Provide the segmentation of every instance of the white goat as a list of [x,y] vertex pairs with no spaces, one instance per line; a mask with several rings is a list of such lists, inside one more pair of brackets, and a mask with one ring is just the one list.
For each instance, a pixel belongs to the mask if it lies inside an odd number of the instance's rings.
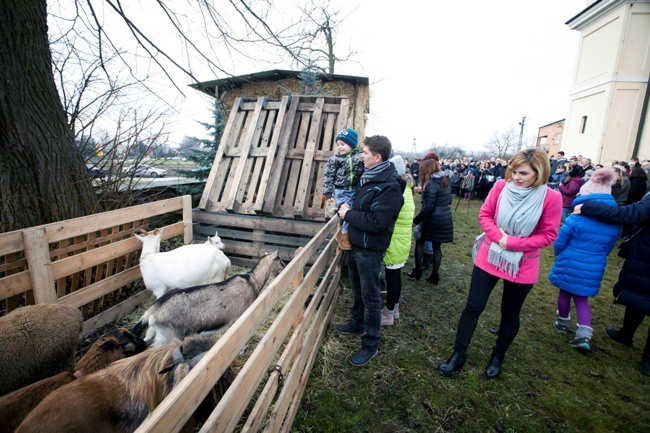
[[194,286],[222,281],[230,274],[231,262],[221,250],[223,244],[220,238],[216,235],[203,244],[186,245],[167,252],[160,252],[160,241],[163,229],[156,229],[152,235],[143,231],[134,234],[143,244],[140,260],[140,269],[145,285],[158,299],[172,288],[186,288]]
[[222,282],[183,289],[173,289],[152,304],[132,330],[133,334],[138,335],[148,326],[145,341],[149,344],[156,346],[197,333],[222,329],[238,318],[256,299],[269,277],[279,274],[284,265],[278,255],[278,250],[273,253],[264,256],[248,274],[235,275]]

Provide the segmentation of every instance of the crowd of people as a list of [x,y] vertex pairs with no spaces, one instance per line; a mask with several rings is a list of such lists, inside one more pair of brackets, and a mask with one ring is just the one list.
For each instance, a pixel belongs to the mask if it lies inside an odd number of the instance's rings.
[[[521,150],[507,161],[497,158],[482,161],[441,159],[434,151],[412,161],[393,154],[391,142],[384,136],[366,137],[362,151],[357,149],[357,133],[348,128],[337,135],[339,153],[330,159],[326,172],[325,191],[329,200],[334,200],[345,229],[337,238],[342,249],[349,250],[347,257],[348,274],[354,300],[349,321],[335,326],[338,332],[361,335],[361,349],[350,357],[350,363],[356,366],[366,365],[378,352],[381,326],[391,326],[400,318],[401,270],[407,264],[414,239],[414,268],[407,275],[418,282],[427,268],[432,268],[426,282],[437,286],[441,282],[442,244],[453,242],[452,198],[482,200],[478,218],[483,233],[477,237],[472,255],[474,264],[466,304],[460,315],[453,352],[437,369],[448,377],[463,368],[475,328],[495,286],[502,280],[501,319],[495,344],[485,370],[486,377],[495,378],[500,374],[506,353],[519,332],[521,310],[528,295],[540,277],[540,249],[552,245],[556,258],[547,279],[558,288],[557,318],[551,325],[561,334],[573,333],[570,311],[572,299],[576,310],[576,332],[569,346],[588,352],[593,333],[589,298],[598,295],[609,255],[619,238],[623,238],[625,260],[615,288],[616,302],[626,307],[622,327],[606,329],[607,336],[619,343],[631,346],[633,336],[646,315],[650,315],[650,231],[644,229],[650,224],[650,161],[633,158],[626,162],[613,161],[610,166],[592,165],[591,159],[580,155],[566,158],[563,151],[549,157],[543,149],[535,148]],[[650,328],[639,368],[643,374],[650,376]],[[421,204],[417,214],[414,197],[419,195]],[[386,304],[382,307],[382,288],[386,291]],[[363,164],[354,164],[355,156]],[[580,252],[590,250],[588,257]]]

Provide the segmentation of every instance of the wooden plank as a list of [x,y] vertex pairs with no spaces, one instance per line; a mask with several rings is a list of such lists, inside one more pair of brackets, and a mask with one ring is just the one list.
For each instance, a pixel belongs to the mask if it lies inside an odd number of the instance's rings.
[[28,261],[29,269],[35,300],[38,304],[53,303],[57,302],[52,269],[52,264],[50,260],[50,256],[49,245],[45,228],[42,226],[29,229],[23,231],[24,242],[25,246],[25,254]]
[[[297,392],[302,384],[307,379],[303,377],[305,371],[309,372],[311,368],[310,359],[313,365],[312,355],[320,348],[320,340],[329,321],[323,319],[328,316],[329,308],[321,308],[312,298],[312,303],[308,308],[310,314],[305,313],[305,319],[300,325],[302,333],[291,353],[295,360],[288,374],[285,374],[285,379],[282,389],[270,414],[264,432],[278,432],[282,426],[285,415],[292,402],[300,399],[303,391]],[[338,278],[333,278],[333,274],[340,273],[340,265],[335,268],[330,267],[328,273],[328,282],[321,285],[316,296],[325,298],[325,304],[333,306],[332,302],[338,295]],[[337,282],[335,286],[330,283],[332,280]],[[340,252],[337,259],[340,260]]]
[[[278,350],[284,342],[287,334],[291,330],[295,317],[302,312],[304,304],[313,286],[327,263],[326,254],[319,256],[318,264],[310,271],[302,284],[287,301],[276,319],[267,331],[221,400],[220,403],[203,425],[201,432],[215,431],[220,432],[229,432],[233,431],[257,388],[260,381],[266,373]],[[302,271],[300,270],[294,276],[294,280]]]
[[193,240],[193,232],[192,209],[192,197],[189,195],[184,195],[183,198],[183,219],[182,219],[184,227],[184,244],[189,245]]
[[323,228],[323,222],[318,222],[290,220],[250,215],[235,215],[224,213],[215,213],[209,212],[193,211],[193,221],[196,223],[204,223],[213,225],[226,227],[231,226],[248,229],[260,229],[273,232],[290,233],[313,236]]
[[280,203],[282,195],[282,188],[280,185],[283,175],[282,168],[285,164],[286,155],[290,147],[291,139],[294,129],[299,124],[296,122],[297,116],[298,102],[299,98],[292,95],[289,106],[281,123],[280,131],[278,131],[279,137],[276,159],[272,165],[274,167],[269,174],[266,193],[264,196],[263,213],[269,215],[273,214],[276,206]]
[[14,274],[8,275],[0,279],[0,299],[8,298],[26,291],[31,290],[32,286],[32,282],[30,272],[28,269]]
[[343,130],[348,127],[349,100],[349,99],[345,98],[340,101],[340,110],[338,116],[338,122],[337,131]]
[[324,98],[318,98],[314,105],[309,132],[305,149],[305,154],[300,171],[300,177],[296,194],[296,199],[294,205],[294,216],[302,218],[305,210],[308,205],[312,187],[313,174],[312,170],[313,164],[313,158],[321,135],[323,114],[322,110],[324,103]]
[[0,279],[2,274],[8,275],[15,272],[19,272],[27,268],[27,260],[21,256],[23,254],[15,253],[11,253],[1,257],[4,261],[4,263],[0,264]]
[[245,164],[247,158],[241,158],[246,133],[253,127],[253,115],[251,112],[256,107],[245,104],[238,113],[234,113],[238,118],[236,125],[236,129],[233,129],[227,148],[220,166],[228,168],[223,173],[223,181],[219,184],[218,191],[220,191],[220,195],[215,197],[208,210],[217,211],[231,210],[231,205],[228,199],[232,190],[238,188],[238,181],[235,177],[235,172],[240,163]]
[[[287,147],[285,141],[284,145],[280,142],[283,132],[283,127],[285,120],[289,120],[288,115],[295,115],[295,110],[287,115],[287,107],[289,104],[289,96],[284,96],[280,102],[277,118],[273,130],[273,134],[267,147],[266,163],[262,175],[262,179],[268,180],[260,183],[257,193],[258,199],[255,204],[253,211],[259,214],[262,214],[266,205],[266,201],[269,200],[269,204],[272,208],[277,190],[272,193],[273,197],[267,196],[267,186],[273,189],[273,184],[277,182],[275,179],[271,179],[271,169],[276,166],[281,166]],[[290,122],[294,122],[292,118]]]
[[151,203],[140,205],[83,217],[67,220],[61,222],[49,224],[43,226],[47,234],[48,243],[57,242],[63,239],[68,239],[104,228],[126,223],[140,219],[144,219],[182,209],[183,203],[183,197],[176,197]]
[[[99,264],[103,262],[109,262],[141,249],[142,245],[140,241],[134,237],[115,242],[106,247],[98,248],[57,261],[52,264],[53,274],[54,278],[56,279],[75,274],[83,270]],[[169,239],[184,233],[185,227],[184,221],[162,227],[163,233],[160,240]]]
[[[278,388],[278,370],[273,370],[269,375],[268,379],[242,429],[242,433],[247,432],[258,432]],[[299,316],[301,320],[295,330],[276,364],[284,374],[290,369],[295,357],[295,353],[303,343],[303,338],[310,322],[315,315],[317,304],[312,300],[303,314]],[[305,287],[309,288],[314,285],[325,266],[329,266],[328,270],[317,290],[315,291],[314,298],[321,297],[336,271],[341,269],[339,264],[341,253],[336,254],[335,246],[331,245],[320,256],[321,260],[314,264],[309,272],[316,275],[316,279],[312,278],[302,286],[294,284],[298,291]]]
[[9,254],[19,252],[25,249],[22,232],[21,230],[17,230],[19,231],[14,231],[0,234],[0,256],[5,256]]
[[248,179],[244,179],[244,175],[247,167],[250,171],[250,162],[248,159],[249,153],[254,143],[254,137],[261,133],[263,122],[259,122],[265,117],[262,113],[268,98],[262,97],[257,100],[255,109],[249,122],[247,121],[248,127],[245,131],[245,136],[243,140],[239,145],[241,152],[237,165],[231,178],[232,182],[231,188],[226,199],[226,210],[235,211],[237,207],[237,195],[243,183],[245,185]]
[[[275,244],[296,247],[302,247],[311,239],[306,236],[298,236],[262,233],[261,233],[258,239],[267,244]],[[220,229],[218,233],[225,245],[230,240],[253,241],[253,232],[247,231],[240,231],[232,229]],[[214,229],[210,230],[206,230],[206,235],[213,236],[209,233],[214,233]],[[201,227],[197,227],[196,233],[201,233]]]
[[142,277],[139,266],[121,271],[110,277],[76,291],[59,299],[59,303],[72,305],[77,307],[81,307],[92,302],[96,299],[137,280]]
[[294,159],[289,159],[288,161],[290,165],[287,178],[284,199],[284,205],[293,212],[294,209],[302,165],[304,158],[304,153],[307,143],[309,129],[311,125],[312,113],[306,111],[301,113],[302,117],[301,116],[300,128],[293,148],[303,150],[303,157]]
[[[19,308],[24,297],[22,291],[17,290],[9,285],[7,288],[7,293],[4,295],[2,284],[5,279],[14,274],[24,272],[23,278],[31,289],[31,280],[29,276],[29,272],[24,270],[27,268],[27,260],[23,258],[22,250],[21,254],[15,253],[4,254],[3,258],[6,266],[3,270],[3,278],[0,278],[0,299],[5,299],[5,312],[9,312]],[[11,290],[16,290],[13,294]],[[21,238],[21,245],[23,242]]]
[[[336,225],[336,221],[330,221],[313,239],[293,261],[288,264],[285,268],[268,286],[256,300],[224,334],[203,358],[178,385],[174,387],[168,396],[150,415],[136,431],[138,433],[179,431],[205,396],[219,379],[223,373],[246,343],[251,336],[283,294],[297,272],[302,270],[308,257],[315,253],[321,244]],[[219,405],[228,403],[223,398]]]
[[208,209],[210,200],[213,195],[213,191],[219,174],[219,162],[222,160],[224,152],[228,146],[228,142],[236,123],[239,119],[232,114],[238,112],[242,103],[242,98],[240,97],[234,100],[228,120],[223,132],[222,136],[213,165],[206,181],[206,185],[198,206],[201,209]]
[[116,319],[132,312],[141,304],[151,296],[151,292],[147,291],[142,291],[120,303],[85,321],[83,325],[82,332],[80,338],[83,338],[92,333],[99,328],[115,321]]
[[[297,412],[300,407],[301,399],[307,383],[309,375],[312,369],[320,347],[321,347],[327,325],[331,320],[335,307],[335,300],[337,299],[339,290],[337,280],[332,286],[330,291],[332,295],[326,299],[330,302],[322,307],[319,311],[325,311],[324,318],[320,318],[315,323],[309,338],[306,339],[302,347],[308,349],[308,354],[301,377],[297,379],[298,385],[292,394],[293,398],[290,405],[288,412],[284,417],[285,422],[282,428],[282,432],[290,432],[294,420]],[[278,401],[285,401],[281,395]],[[296,364],[302,364],[302,358],[299,363],[297,360]],[[315,325],[319,322],[319,326]]]

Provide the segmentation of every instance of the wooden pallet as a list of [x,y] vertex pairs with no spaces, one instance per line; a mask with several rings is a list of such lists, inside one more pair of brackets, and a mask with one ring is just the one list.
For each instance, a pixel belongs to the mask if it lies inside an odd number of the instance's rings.
[[293,96],[275,102],[265,98],[251,99],[237,98],[231,112],[198,209],[214,212],[228,212],[242,214],[262,214],[275,217],[324,221],[323,200],[323,177],[328,158],[335,153],[335,138],[338,131],[346,127],[349,105],[347,97]]

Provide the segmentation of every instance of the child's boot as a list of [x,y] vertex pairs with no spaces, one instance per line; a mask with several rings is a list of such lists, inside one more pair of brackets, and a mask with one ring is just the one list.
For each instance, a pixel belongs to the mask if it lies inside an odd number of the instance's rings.
[[380,326],[392,326],[394,323],[394,311],[389,310],[385,307],[384,307],[381,313],[381,321]]
[[567,318],[563,318],[559,316],[559,312],[558,311],[558,316],[556,321],[553,324],[554,328],[560,333],[565,334],[570,333],[570,313]]
[[574,339],[570,341],[569,345],[574,348],[588,351],[590,348],[590,341],[592,337],[593,331],[591,327],[578,324],[576,335]]
[[342,232],[338,235],[337,239],[339,246],[341,250],[345,250],[347,251],[352,250],[352,246],[350,242],[349,237],[347,233],[342,233]]

